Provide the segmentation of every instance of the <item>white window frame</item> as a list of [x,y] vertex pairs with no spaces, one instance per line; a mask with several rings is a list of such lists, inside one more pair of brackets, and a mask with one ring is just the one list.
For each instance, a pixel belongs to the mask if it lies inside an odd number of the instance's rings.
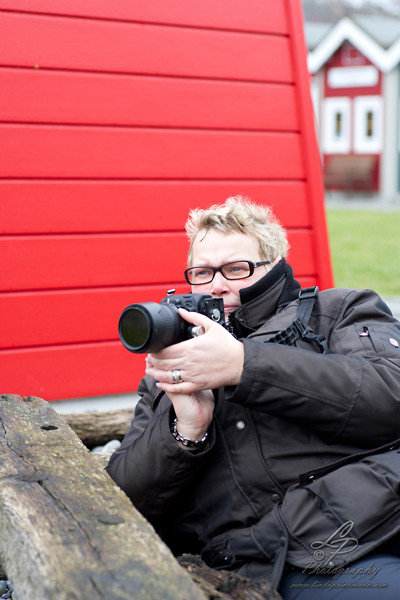
[[[351,148],[351,99],[348,97],[330,97],[324,99],[322,115],[322,133],[323,131],[322,142],[323,152],[327,154],[346,154],[350,152]],[[335,130],[335,119],[337,114],[341,114],[342,125],[341,130],[341,134],[338,136]]]
[[[354,152],[361,154],[374,153],[378,154],[382,151],[383,139],[383,109],[382,98],[379,96],[359,96],[354,99]],[[372,113],[373,125],[372,135],[368,135],[366,129],[368,112]]]

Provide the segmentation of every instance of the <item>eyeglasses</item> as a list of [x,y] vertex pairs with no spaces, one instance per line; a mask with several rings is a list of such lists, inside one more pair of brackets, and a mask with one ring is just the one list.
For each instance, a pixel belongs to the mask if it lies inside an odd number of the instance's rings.
[[184,273],[185,279],[191,285],[201,285],[209,283],[214,279],[216,273],[220,272],[226,280],[236,280],[248,278],[254,273],[255,268],[272,263],[268,260],[266,261],[255,262],[247,261],[236,261],[225,264],[217,268],[205,266],[193,267],[186,269]]

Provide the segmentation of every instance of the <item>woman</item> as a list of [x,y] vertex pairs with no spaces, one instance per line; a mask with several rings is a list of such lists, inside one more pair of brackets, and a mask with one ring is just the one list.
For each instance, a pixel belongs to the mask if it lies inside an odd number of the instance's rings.
[[[380,575],[389,579],[384,598],[395,598],[400,562],[392,546],[389,561],[383,543],[400,531],[398,498],[390,506],[384,527],[373,530],[354,518],[354,463],[365,469],[366,454],[376,455],[375,449],[400,438],[400,354],[395,342],[400,339],[400,324],[375,292],[339,289],[299,294],[300,287],[285,259],[288,247],[286,234],[269,210],[237,196],[207,210],[192,211],[187,224],[190,246],[186,278],[193,291],[222,298],[230,331],[201,314],[180,310],[182,319],[204,328],[205,334],[169,347],[146,358],[146,374],[138,388],[141,396],[132,425],[119,450],[111,458],[108,471],[175,553],[199,553],[212,567],[233,569],[246,576],[268,578],[286,598],[322,597],[327,588],[332,599],[334,588],[344,600],[355,588],[344,587],[354,573],[331,571],[357,564],[375,547],[374,560]],[[363,500],[367,522],[385,511],[387,497],[374,480]],[[328,507],[340,501],[340,523],[335,511],[318,512],[316,506],[326,501]],[[323,497],[325,471],[339,476]],[[370,577],[363,562],[354,583]],[[329,582],[335,574],[334,587],[312,587],[318,581]],[[322,513],[333,517],[319,530]],[[297,482],[304,472],[318,480]],[[322,496],[316,503],[313,484]],[[389,570],[393,560],[396,566],[395,575]],[[342,490],[347,485],[348,501]]]

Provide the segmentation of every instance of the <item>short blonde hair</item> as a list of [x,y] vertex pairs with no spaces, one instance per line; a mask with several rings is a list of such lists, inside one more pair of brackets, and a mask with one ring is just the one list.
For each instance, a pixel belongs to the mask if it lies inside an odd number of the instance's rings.
[[252,203],[249,198],[241,196],[234,196],[227,199],[224,204],[214,205],[207,209],[194,209],[190,211],[185,227],[190,243],[188,255],[188,264],[191,265],[193,244],[199,231],[203,230],[216,229],[227,234],[237,232],[254,237],[259,243],[260,259],[274,261],[278,255],[286,257],[289,247],[286,232],[274,215],[269,207]]

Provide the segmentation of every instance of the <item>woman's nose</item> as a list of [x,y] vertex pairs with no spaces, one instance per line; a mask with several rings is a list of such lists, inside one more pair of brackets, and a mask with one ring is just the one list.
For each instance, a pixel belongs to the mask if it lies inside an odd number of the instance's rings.
[[225,294],[229,292],[228,281],[223,277],[222,273],[218,272],[217,272],[214,277],[213,282],[212,280],[211,294],[213,294],[219,296],[223,294]]

